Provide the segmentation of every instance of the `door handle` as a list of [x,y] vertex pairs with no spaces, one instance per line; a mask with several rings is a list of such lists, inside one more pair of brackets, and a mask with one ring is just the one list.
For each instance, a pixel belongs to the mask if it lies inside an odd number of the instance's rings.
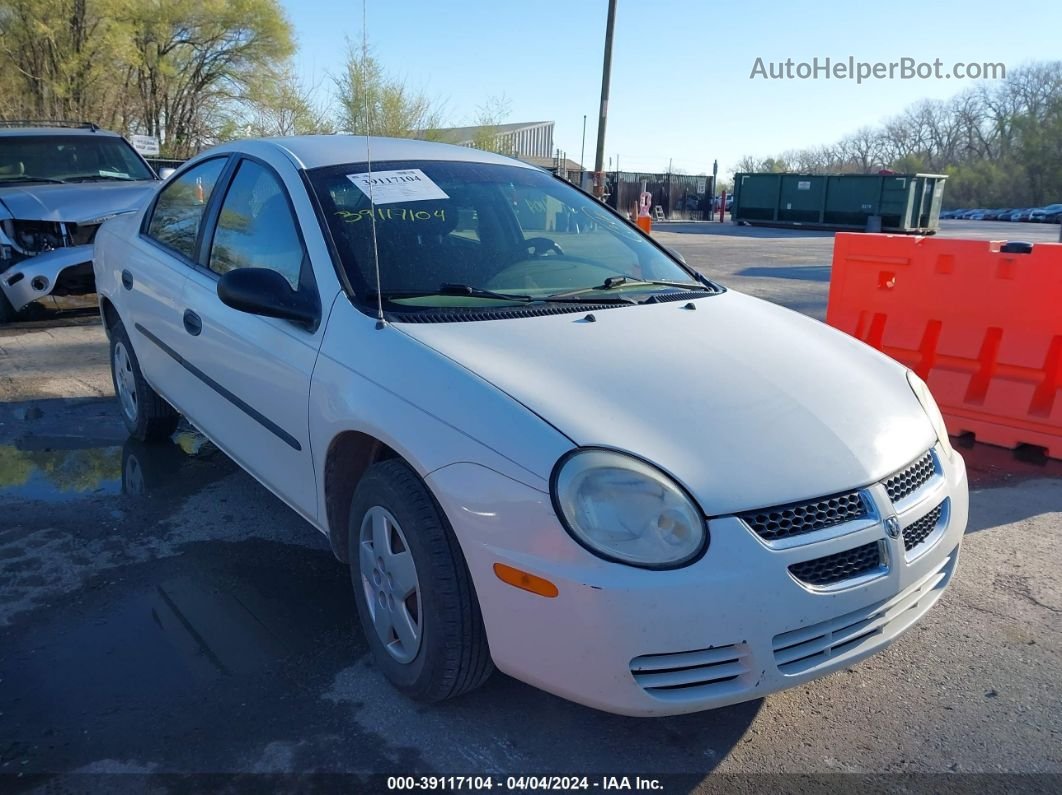
[[123,269],[121,273],[121,280],[123,287],[127,290],[131,290],[133,286],[133,276],[131,272],[127,269]]
[[184,311],[183,318],[183,323],[186,331],[193,336],[198,336],[202,331],[202,319],[190,309]]

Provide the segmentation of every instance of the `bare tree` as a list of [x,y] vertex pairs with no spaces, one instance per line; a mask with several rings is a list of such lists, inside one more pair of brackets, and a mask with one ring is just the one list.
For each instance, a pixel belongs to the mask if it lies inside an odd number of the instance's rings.
[[508,155],[512,153],[511,147],[499,135],[499,127],[511,113],[511,102],[504,94],[490,97],[485,103],[478,108],[475,124],[477,128],[474,134],[472,146],[479,149]]
[[743,171],[798,171],[810,173],[847,172],[872,173],[883,168],[907,172],[930,171],[949,174],[948,193],[954,204],[1032,204],[1062,198],[1062,152],[1058,143],[1062,138],[1062,61],[1028,65],[1012,71],[1004,81],[980,84],[944,101],[919,101],[877,128],[865,127],[841,139],[835,145],[781,153],[777,158],[743,158],[737,167]]
[[292,64],[287,64],[271,79],[260,83],[244,98],[242,114],[242,130],[244,134],[259,137],[333,133],[336,127],[318,100],[316,86],[307,87],[295,72]]
[[132,31],[132,61],[129,67],[132,88],[138,101],[138,126],[142,132],[159,137],[164,150],[174,157],[186,157],[216,139],[216,130],[231,120],[231,106],[275,73],[294,51],[292,31],[276,0],[245,0],[239,4],[218,0],[163,0],[150,4],[129,4],[127,21]]

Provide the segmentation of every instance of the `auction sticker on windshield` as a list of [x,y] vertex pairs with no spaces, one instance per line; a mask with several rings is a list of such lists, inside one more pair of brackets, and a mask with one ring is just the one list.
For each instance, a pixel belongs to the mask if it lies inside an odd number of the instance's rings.
[[346,175],[348,179],[376,204],[385,204],[412,201],[448,199],[448,195],[426,175],[419,169],[408,169]]

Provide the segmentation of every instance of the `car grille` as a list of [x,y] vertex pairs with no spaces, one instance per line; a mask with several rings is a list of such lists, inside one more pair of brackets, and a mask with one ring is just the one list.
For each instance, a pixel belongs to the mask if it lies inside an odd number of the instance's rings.
[[925,541],[936,528],[944,509],[943,502],[926,515],[913,523],[903,530],[905,550],[910,551]]
[[773,640],[774,660],[783,674],[792,675],[803,673],[847,652],[857,651],[878,636],[886,632],[900,632],[926,610],[943,590],[954,571],[955,556],[955,551],[924,578],[896,596],[842,616],[776,635]]
[[742,643],[683,652],[640,656],[633,659],[630,664],[630,670],[636,682],[650,695],[666,700],[685,700],[724,695],[729,692],[737,692],[747,686],[738,678],[749,670],[746,661],[749,652]]
[[789,571],[799,580],[809,585],[820,586],[833,584],[857,577],[880,567],[882,563],[880,546],[878,540],[868,544],[838,553],[789,566]]
[[859,492],[852,492],[814,501],[781,506],[739,514],[739,518],[745,522],[762,538],[769,541],[792,537],[831,527],[869,515],[869,508]]
[[931,451],[927,451],[922,457],[900,472],[887,479],[884,483],[887,492],[891,500],[895,503],[915,492],[931,479],[935,471],[933,456]]

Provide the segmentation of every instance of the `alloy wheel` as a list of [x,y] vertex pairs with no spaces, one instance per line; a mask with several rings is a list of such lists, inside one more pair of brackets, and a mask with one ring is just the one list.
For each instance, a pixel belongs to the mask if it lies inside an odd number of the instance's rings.
[[421,644],[423,631],[420,587],[415,564],[403,531],[394,516],[380,505],[367,510],[362,522],[359,535],[359,567],[366,600],[375,630],[381,642],[395,660],[403,664],[411,662],[416,656]]

